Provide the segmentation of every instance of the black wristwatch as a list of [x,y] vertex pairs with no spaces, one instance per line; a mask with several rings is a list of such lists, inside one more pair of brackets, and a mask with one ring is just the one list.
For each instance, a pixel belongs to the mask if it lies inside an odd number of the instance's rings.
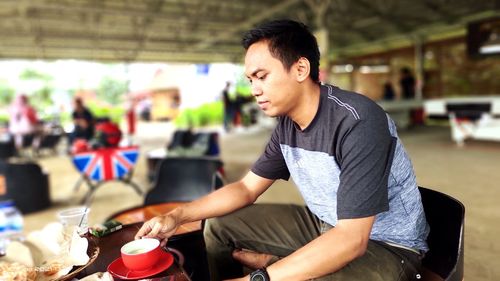
[[258,269],[250,274],[250,281],[270,281],[269,275],[268,274],[265,268],[260,268],[262,269]]

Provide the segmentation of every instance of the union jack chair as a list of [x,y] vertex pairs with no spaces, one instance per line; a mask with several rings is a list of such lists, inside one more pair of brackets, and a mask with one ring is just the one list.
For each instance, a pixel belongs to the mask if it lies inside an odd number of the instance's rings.
[[139,150],[138,146],[131,146],[127,147],[100,148],[95,150],[75,153],[72,156],[73,163],[78,171],[82,174],[75,186],[73,190],[77,191],[82,182],[86,183],[89,188],[81,204],[89,205],[93,194],[99,186],[109,181],[117,180],[126,184],[134,189],[139,195],[143,195],[143,192],[138,185],[131,180],[133,173],[133,169],[139,157]]

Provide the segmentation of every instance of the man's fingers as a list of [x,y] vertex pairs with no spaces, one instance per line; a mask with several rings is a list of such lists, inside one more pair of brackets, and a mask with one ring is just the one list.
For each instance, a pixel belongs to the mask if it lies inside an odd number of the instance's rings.
[[160,247],[162,248],[165,247],[168,241],[168,238],[164,238],[166,239],[162,239],[160,243]]
[[135,236],[135,239],[139,239],[144,237],[164,239],[169,237],[172,230],[170,225],[171,221],[160,216],[152,219],[146,222],[139,230]]
[[163,226],[160,222],[156,221],[155,221],[151,228],[152,228],[150,232],[145,236],[150,237],[158,237],[161,232]]
[[143,225],[136,234],[134,238],[135,239],[139,239],[147,235],[151,232],[151,225],[149,221],[143,224]]

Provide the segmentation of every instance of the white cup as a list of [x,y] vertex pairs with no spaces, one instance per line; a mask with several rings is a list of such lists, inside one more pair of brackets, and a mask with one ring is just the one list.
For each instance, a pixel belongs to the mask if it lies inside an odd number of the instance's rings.
[[71,227],[77,227],[78,234],[82,235],[88,232],[88,216],[90,209],[84,206],[79,207],[71,208],[59,211],[57,215],[61,224],[66,228]]

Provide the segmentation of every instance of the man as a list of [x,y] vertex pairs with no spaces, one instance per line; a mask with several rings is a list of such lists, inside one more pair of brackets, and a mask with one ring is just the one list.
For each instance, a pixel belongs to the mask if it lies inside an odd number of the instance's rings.
[[[319,83],[319,53],[316,40],[303,24],[288,20],[269,22],[248,32],[242,41],[246,50],[245,71],[252,85],[252,93],[266,116],[279,117],[278,123],[264,152],[251,169],[240,181],[228,185],[204,197],[145,223],[135,237],[159,237],[165,242],[181,223],[212,217],[205,226],[205,236],[212,280],[238,277],[242,275],[239,261],[250,268],[260,268],[251,274],[234,280],[411,280],[417,274],[422,253],[427,250],[426,239],[428,229],[410,160],[397,136],[394,124],[380,107],[364,96]],[[278,179],[288,179],[291,174],[308,207],[291,205],[250,205]]]
[[224,128],[226,132],[229,132],[233,124],[233,101],[230,99],[229,92],[231,86],[231,82],[227,81],[225,86],[222,92],[222,97],[224,113]]
[[415,79],[412,74],[410,68],[406,67],[402,67],[400,71],[401,75],[400,81],[401,93],[401,98],[406,99],[414,99],[415,97],[415,83],[416,85]]
[[74,123],[74,130],[70,136],[70,143],[73,143],[75,139],[82,139],[89,140],[93,137],[94,133],[94,119],[90,111],[85,107],[81,98],[77,97],[74,101],[74,110],[72,114],[72,118]]

